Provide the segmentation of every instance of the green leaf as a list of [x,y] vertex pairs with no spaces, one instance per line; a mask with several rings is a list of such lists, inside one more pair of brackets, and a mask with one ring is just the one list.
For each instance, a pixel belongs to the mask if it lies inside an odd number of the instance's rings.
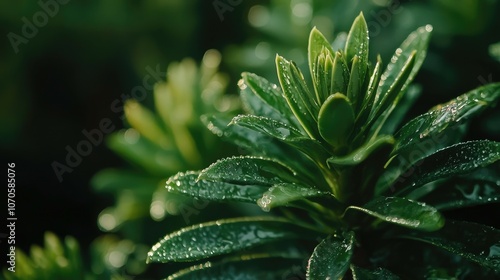
[[360,211],[387,222],[396,224],[404,227],[416,229],[423,231],[434,231],[440,229],[444,224],[444,219],[440,213],[433,207],[420,202],[412,201],[404,198],[392,197],[378,197],[364,205],[363,207],[353,206],[349,206],[347,210],[352,209]]
[[169,178],[166,183],[166,188],[169,192],[186,195],[200,199],[212,201],[229,201],[252,202],[254,203],[267,191],[268,187],[260,185],[240,185],[223,182],[217,182],[202,180],[198,180],[199,172],[191,171],[189,172],[181,172]]
[[335,166],[350,166],[357,165],[364,161],[371,155],[376,151],[380,149],[385,146],[391,146],[394,144],[394,140],[392,136],[383,135],[377,138],[373,141],[367,143],[351,153],[345,156],[337,157],[339,156],[333,156],[328,159],[327,162]]
[[318,128],[323,139],[337,149],[347,144],[346,141],[353,127],[355,117],[353,109],[348,98],[344,95],[340,93],[335,93],[326,100],[321,107],[318,117]]
[[271,185],[288,182],[295,182],[298,180],[294,177],[296,172],[281,163],[269,158],[246,156],[241,156],[222,159],[212,164],[201,172],[199,175],[198,180],[203,180],[220,181],[230,183],[248,185]]
[[347,90],[347,95],[348,99],[352,101],[352,106],[357,113],[358,107],[362,102],[363,96],[361,96],[361,92],[363,84],[363,77],[360,76],[359,63],[360,63],[358,55],[353,58],[349,82]]
[[269,257],[261,256],[243,256],[239,259],[232,259],[216,263],[208,262],[202,265],[196,265],[178,272],[168,277],[167,280],[226,280],[242,279],[251,280],[271,280],[278,279],[290,272],[291,267],[302,266],[302,259],[298,258]]
[[301,151],[306,155],[315,161],[321,163],[325,162],[328,157],[328,151],[322,146],[320,142],[305,136],[301,135],[299,131],[283,123],[264,117],[260,117],[248,115],[241,115],[236,117],[232,120],[231,125],[237,124],[264,133],[277,139]]
[[345,48],[346,60],[349,66],[352,62],[352,69],[354,69],[354,60],[357,55],[359,62],[356,66],[358,74],[360,79],[359,84],[363,84],[363,82],[368,65],[368,53],[369,45],[368,28],[366,22],[364,18],[363,13],[360,13],[354,21],[348,34]]
[[309,37],[308,54],[309,67],[312,78],[318,104],[322,104],[325,99],[331,94],[330,89],[330,79],[333,66],[333,61],[335,54],[330,44],[320,31],[314,27],[311,32]]
[[495,106],[500,98],[500,83],[494,83],[474,89],[444,104],[436,106],[428,112],[413,119],[400,129],[395,135],[397,142],[393,155],[408,147],[416,145],[424,138],[435,137],[448,128],[452,127],[465,122],[474,116],[480,113],[490,106]]
[[426,233],[413,231],[401,235],[400,237],[417,240],[431,244],[457,255],[461,256],[482,266],[493,270],[498,273],[500,270],[500,230],[484,225],[467,222],[448,220],[445,225],[441,230],[430,233]]
[[114,169],[103,169],[93,176],[90,183],[96,191],[103,192],[118,193],[128,189],[141,194],[150,195],[152,191],[158,187],[160,178],[156,178],[143,173],[131,172],[130,170]]
[[370,270],[361,268],[353,265],[351,265],[351,269],[353,277],[353,280],[377,280],[381,279],[386,280],[396,280],[400,279],[400,278],[391,272],[387,270],[382,268],[378,268],[374,270]]
[[[441,178],[446,178],[454,175],[463,174],[488,165],[500,160],[500,142],[496,142],[485,140],[479,141],[472,141],[460,143],[440,150],[433,154],[418,161],[409,169],[396,180],[391,188],[397,190],[397,196],[405,193],[412,188],[414,188]],[[407,187],[402,189],[403,185]]]
[[[373,107],[376,94],[380,79],[382,63],[380,56],[377,56],[377,62],[375,66],[372,74],[369,81],[366,94],[364,96],[360,111],[357,117],[356,122],[356,127],[362,127],[368,118]],[[364,134],[362,130],[359,134]]]
[[[141,136],[135,129],[129,129],[125,131],[120,131],[109,135],[106,141],[109,148],[133,164],[138,166],[150,173],[161,176],[167,176],[178,170],[183,169],[184,165],[180,159],[179,153],[173,150],[166,150],[160,147]],[[151,160],[153,158],[156,160]]]
[[142,105],[138,102],[130,99],[125,102],[123,109],[128,123],[143,136],[160,147],[165,148],[171,147],[172,144],[166,132],[162,127],[157,117],[148,109]]
[[[436,187],[430,189],[419,199],[432,205],[440,210],[447,210],[485,204],[500,202],[500,162],[490,165],[486,168],[482,168],[472,173],[457,177],[440,184]],[[427,184],[426,187],[420,189],[428,189]]]
[[[415,61],[417,53],[414,51],[410,53],[410,54],[407,60],[401,66],[400,72],[398,72],[391,85],[387,90],[379,95],[378,92],[374,102],[375,104],[370,115],[368,125],[369,126],[374,122],[387,110],[393,105],[395,105],[395,101],[399,100],[399,96],[403,93],[403,86],[405,86],[408,79],[412,71]],[[383,85],[379,85],[378,89],[379,91]],[[381,76],[381,82],[384,78],[384,75]],[[383,122],[379,126],[383,125]]]
[[309,260],[307,271],[307,279],[341,279],[349,268],[350,263],[354,248],[354,232],[347,232],[342,238],[330,236],[320,242],[320,243],[315,249]]
[[148,254],[147,262],[192,261],[238,251],[260,245],[281,240],[295,239],[310,236],[311,232],[284,219],[268,217],[252,217],[250,218],[238,218],[222,220],[196,225],[179,230],[166,236],[155,245],[151,249]]
[[283,94],[289,106],[294,114],[310,137],[314,139],[318,139],[318,134],[316,124],[317,113],[313,114],[315,112],[319,109],[317,104],[314,103],[315,100],[308,90],[302,75],[298,69],[290,62],[280,56],[276,56],[276,61],[278,77],[283,90]]
[[[244,83],[240,84],[240,88],[245,87],[245,85],[266,104],[274,109],[275,112],[270,113],[268,109],[264,112],[261,110],[254,110],[256,115],[266,116],[286,123],[300,129],[301,127],[299,123],[287,103],[287,102],[282,93],[276,85],[271,83],[264,78],[252,73],[244,72],[242,75]],[[266,106],[262,105],[260,106],[264,107]]]
[[406,67],[407,62],[411,56],[415,55],[414,63],[409,71],[411,71],[403,83],[404,83],[399,91],[404,92],[406,88],[412,81],[414,77],[418,72],[426,56],[427,48],[430,40],[430,36],[433,26],[427,25],[417,29],[416,31],[412,32],[396,51],[391,59],[391,61],[382,75],[378,88],[375,103],[380,102],[386,94],[394,85],[399,78],[400,74]]
[[330,194],[320,191],[315,187],[306,186],[293,183],[283,183],[274,185],[266,192],[262,196],[257,202],[257,203],[264,211],[268,211],[272,208],[279,206],[286,206],[290,203],[297,200],[309,198],[311,197],[326,196],[330,195]]

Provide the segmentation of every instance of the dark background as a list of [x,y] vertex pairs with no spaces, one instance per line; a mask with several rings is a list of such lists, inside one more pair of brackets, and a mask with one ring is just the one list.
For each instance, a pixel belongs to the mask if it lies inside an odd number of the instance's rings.
[[[74,1],[59,6],[60,11],[48,21],[28,43],[19,45],[19,52],[15,53],[7,36],[11,32],[22,34],[23,17],[30,19],[40,8],[35,2],[21,1],[0,3],[0,33],[3,37],[0,46],[0,149],[5,171],[8,162],[16,163],[16,243],[22,250],[28,250],[31,244],[42,244],[44,231],[50,230],[61,236],[74,235],[84,249],[100,232],[96,223],[97,214],[113,201],[113,197],[94,193],[88,182],[96,172],[104,168],[123,165],[123,161],[102,143],[92,148],[92,152],[71,172],[63,174],[63,181],[59,182],[51,165],[55,161],[64,164],[68,146],[75,148],[79,142],[86,139],[81,130],[97,129],[102,119],[109,118],[117,130],[123,127],[122,114],[111,111],[111,104],[123,94],[129,95],[133,87],[142,84],[146,66],[154,68],[158,65],[164,71],[169,63],[188,56],[200,60],[206,50],[214,47],[223,53],[222,71],[231,74],[229,92],[235,93],[239,72],[245,70],[274,72],[275,70],[248,64],[248,58],[236,50],[252,46],[260,40],[266,40],[277,50],[298,44],[294,38],[273,38],[273,33],[251,27],[247,20],[247,12],[255,3],[280,8],[276,1],[245,1],[224,13],[222,22],[211,1],[125,1],[121,4],[110,1]],[[395,15],[376,37],[372,38],[371,53],[382,53],[384,61],[388,61],[392,52],[410,31],[428,22],[434,25],[435,30],[427,59],[416,81],[422,84],[424,92],[409,116],[426,111],[431,106],[481,85],[484,80],[491,82],[500,80],[499,63],[488,54],[488,45],[500,41],[497,1],[491,1],[472,12],[451,1],[401,1],[404,11]],[[470,138],[500,140],[500,113],[495,109],[485,113],[470,126]],[[328,1],[317,1],[318,10],[329,16],[344,15],[341,19],[335,17],[336,31],[346,31],[357,12],[351,9],[346,13],[336,10],[330,13]],[[493,215],[474,220],[499,227],[499,212],[497,204],[466,210],[472,213],[489,209]],[[361,7],[368,21],[377,19],[377,12],[386,8],[373,4]],[[327,34],[331,40],[334,34]],[[274,54],[269,63],[273,64]]]

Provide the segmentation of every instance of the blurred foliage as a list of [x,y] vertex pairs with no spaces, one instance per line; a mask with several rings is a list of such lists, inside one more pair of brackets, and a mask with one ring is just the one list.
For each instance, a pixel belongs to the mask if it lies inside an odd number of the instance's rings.
[[[123,267],[127,263],[127,273],[138,274],[144,269],[145,254],[137,254],[135,247],[148,238],[140,233],[136,228],[144,226],[139,220],[151,218],[159,222],[169,215],[181,215],[186,224],[189,220],[188,206],[194,203],[192,199],[166,192],[163,183],[169,176],[188,167],[201,168],[207,166],[210,161],[237,150],[228,148],[209,131],[205,129],[201,119],[201,115],[208,114],[226,113],[233,115],[239,111],[239,100],[236,96],[225,95],[228,78],[217,71],[221,58],[219,51],[207,50],[199,68],[193,59],[185,59],[180,62],[173,63],[168,67],[166,81],[155,85],[154,90],[154,109],[150,109],[136,100],[131,99],[126,101],[124,107],[124,118],[130,128],[111,134],[107,139],[107,146],[131,164],[128,168],[120,169],[112,168],[102,170],[93,177],[91,183],[97,191],[111,193],[116,200],[116,205],[102,210],[98,219],[99,228],[107,233],[117,231],[128,240],[116,240],[106,236],[94,244],[100,244],[99,250],[109,250],[124,257],[121,262],[104,261],[108,268],[115,269]],[[136,263],[124,261],[133,254],[143,259]],[[130,223],[125,228],[122,223]]]
[[77,280],[94,279],[87,275],[82,263],[80,248],[78,242],[72,237],[67,235],[62,242],[53,232],[46,232],[44,238],[44,248],[37,245],[32,245],[29,256],[21,250],[16,250],[15,255],[15,272],[8,271],[4,269],[3,274],[6,280],[25,280],[27,279],[34,280],[72,279]]

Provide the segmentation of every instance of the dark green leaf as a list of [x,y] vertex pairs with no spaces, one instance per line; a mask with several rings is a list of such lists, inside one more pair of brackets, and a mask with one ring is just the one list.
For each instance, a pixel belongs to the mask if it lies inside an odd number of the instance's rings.
[[321,135],[325,140],[335,148],[339,148],[345,145],[350,132],[352,129],[354,122],[354,112],[349,100],[344,94],[336,93],[329,97],[323,104],[319,113],[318,120],[318,128]]
[[477,263],[484,267],[492,269],[498,273],[500,270],[500,230],[488,226],[467,222],[455,221],[449,220],[441,230],[430,233],[426,233],[413,231],[402,235],[399,237],[413,239],[432,244],[438,247]]
[[281,86],[283,90],[283,94],[289,106],[294,114],[310,137],[314,139],[318,139],[318,135],[316,123],[317,114],[310,113],[318,110],[317,105],[313,105],[315,100],[309,92],[301,74],[292,63],[280,56],[276,56],[276,61],[278,76]]
[[147,262],[192,261],[238,251],[260,245],[281,240],[301,238],[311,236],[311,232],[284,219],[268,217],[254,217],[250,218],[239,218],[222,220],[196,225],[182,229],[166,236],[152,248],[148,255]]
[[324,196],[328,196],[331,194],[320,191],[315,187],[306,186],[292,183],[283,183],[274,185],[266,192],[263,195],[257,202],[257,203],[264,211],[268,211],[272,208],[279,206],[287,206],[291,202],[298,200],[313,197]]
[[[481,168],[474,172],[448,180],[446,182],[429,187],[427,186],[420,188],[428,192],[421,195],[420,199],[432,205],[440,210],[446,210],[471,206],[500,202],[500,162],[490,165],[486,168]],[[410,195],[414,195],[412,192]]]
[[207,168],[201,171],[198,178],[200,180],[220,181],[230,183],[248,185],[272,185],[281,183],[298,181],[295,177],[296,172],[281,163],[271,159],[259,157],[244,156],[221,159],[212,164]]
[[353,206],[349,206],[348,209],[354,209],[380,219],[387,222],[410,228],[412,228],[424,231],[436,231],[444,225],[444,219],[438,211],[433,207],[420,202],[412,201],[404,198],[392,197],[378,197],[364,205],[363,207]]
[[199,172],[190,171],[192,172],[181,172],[169,178],[166,183],[166,188],[169,192],[187,195],[195,198],[212,201],[228,201],[255,202],[267,191],[268,187],[260,185],[239,185],[223,182],[217,182],[202,180],[197,180]]
[[[228,124],[232,118],[221,116],[202,116],[202,120],[209,129],[215,134],[221,136],[226,140],[249,151],[252,155],[273,158],[281,162],[286,162],[296,171],[311,178],[318,178],[319,174],[317,168],[310,159],[307,158],[295,148],[283,143],[269,135],[254,130],[235,123]],[[314,141],[309,138],[306,139],[309,141]]]
[[[270,117],[280,121],[284,122],[297,128],[301,128],[299,123],[288,105],[288,104],[282,93],[276,85],[271,83],[264,78],[261,77],[252,73],[243,72],[242,75],[245,86],[246,85],[252,90],[254,94],[261,98],[264,102],[273,108],[277,112],[270,115],[258,114],[258,115]],[[280,117],[276,116],[276,113],[280,115]],[[241,88],[243,85],[240,85]]]
[[395,275],[391,272],[387,270],[382,268],[378,268],[374,270],[371,270],[365,269],[351,265],[351,269],[353,277],[354,280],[377,280],[381,279],[386,280],[396,280],[400,279],[399,277]]
[[[446,178],[456,174],[463,174],[488,165],[500,160],[500,143],[485,140],[479,141],[472,141],[460,143],[438,151],[433,154],[418,161],[409,169],[397,179],[392,188],[398,191],[397,194],[400,195],[405,193],[412,188],[417,187],[441,178]],[[403,185],[407,187],[402,189]]]
[[[360,111],[357,117],[356,122],[356,127],[362,127],[367,120],[373,107],[376,94],[379,83],[381,72],[382,62],[380,56],[377,56],[377,62],[375,66],[372,74],[369,81],[366,94],[364,96]],[[360,131],[361,135],[360,136],[364,137],[364,131]],[[353,135],[356,136],[358,135]]]
[[178,272],[166,279],[169,280],[228,280],[232,280],[236,279],[245,280],[269,280],[280,279],[288,274],[292,274],[291,267],[300,267],[302,264],[302,259],[298,258],[267,257],[255,256],[243,256],[237,260],[232,259],[218,263],[214,263],[208,262],[202,265],[197,265]]
[[354,232],[347,232],[342,238],[329,236],[325,239],[315,248],[313,253],[309,260],[307,272],[307,279],[341,279],[349,268],[350,263],[354,248]]
[[422,138],[435,137],[448,128],[467,121],[472,117],[478,114],[488,107],[493,106],[500,100],[500,83],[496,83],[480,87],[464,94],[454,99],[449,102],[435,107],[428,112],[413,119],[400,129],[395,135],[397,141],[397,145],[395,149],[394,154],[412,145],[418,145]]

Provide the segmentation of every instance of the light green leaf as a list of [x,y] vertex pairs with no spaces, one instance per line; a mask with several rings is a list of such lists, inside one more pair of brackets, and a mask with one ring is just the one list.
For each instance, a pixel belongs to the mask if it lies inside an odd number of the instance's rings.
[[441,230],[430,233],[426,233],[414,231],[403,234],[399,237],[417,240],[431,244],[457,255],[461,256],[482,266],[493,270],[498,273],[500,270],[500,230],[484,225],[467,222],[449,220]]
[[90,183],[96,191],[102,192],[117,193],[127,190],[132,190],[137,193],[148,195],[158,187],[160,177],[155,178],[147,174],[134,172],[129,170],[115,169],[103,169],[93,176]]
[[309,92],[300,72],[292,63],[280,56],[276,56],[276,61],[278,77],[283,90],[283,94],[289,106],[294,114],[310,137],[314,139],[318,139],[318,135],[316,123],[317,114],[311,114],[319,109],[317,104],[314,104],[315,100]]
[[[135,129],[129,129],[125,131],[120,131],[109,135],[106,141],[109,148],[133,164],[138,166],[150,173],[161,176],[167,176],[178,170],[183,169],[184,165],[180,159],[181,158],[178,152],[174,150],[166,150],[156,145],[140,135]],[[156,160],[151,160],[153,158]]]
[[441,178],[446,178],[452,176],[470,172],[480,167],[486,166],[500,160],[500,142],[483,140],[479,141],[472,141],[460,143],[440,150],[433,154],[424,158],[417,162],[409,169],[397,179],[392,188],[396,190],[398,196],[403,194],[414,188]]
[[340,148],[347,144],[346,141],[353,127],[355,117],[353,109],[348,98],[344,94],[336,93],[329,97],[323,104],[319,113],[318,120],[318,128],[320,133],[324,140],[330,144],[336,149]]
[[307,279],[341,279],[349,268],[350,263],[354,248],[354,232],[348,232],[343,234],[345,236],[337,237],[329,236],[325,239],[321,241],[319,245],[315,248],[313,253],[309,260],[307,271]]
[[362,13],[359,14],[354,21],[348,34],[345,48],[346,60],[347,64],[353,66],[351,69],[354,69],[354,63],[353,60],[357,55],[359,62],[356,67],[360,78],[359,84],[363,84],[364,77],[367,69],[369,44],[368,29],[366,22]]
[[347,210],[351,209],[360,211],[387,222],[396,224],[404,227],[416,229],[423,231],[434,231],[440,229],[444,224],[444,219],[440,213],[433,207],[420,202],[412,201],[404,198],[392,197],[378,197],[364,205],[363,207],[353,206],[349,206]]
[[324,196],[328,196],[331,194],[324,192],[320,191],[315,187],[306,186],[293,183],[280,183],[272,186],[269,190],[264,193],[257,203],[264,211],[268,211],[272,208],[279,206],[287,206],[291,202],[298,200],[313,197]]
[[335,54],[330,44],[320,31],[314,27],[311,32],[309,37],[308,54],[309,67],[312,78],[318,104],[322,104],[325,99],[331,94],[330,89],[331,75]]
[[[369,118],[368,126],[372,125],[377,119],[393,105],[395,105],[395,101],[399,99],[398,97],[403,91],[403,86],[405,86],[414,66],[415,61],[417,53],[414,51],[409,54],[408,59],[401,66],[400,72],[398,72],[391,85],[386,91],[379,95],[377,94],[372,111]],[[382,74],[381,81],[383,81],[384,77]],[[380,90],[382,85],[379,85],[378,90]],[[378,133],[376,128],[375,135]],[[379,127],[383,125],[382,122]]]
[[269,158],[246,156],[241,156],[222,159],[212,164],[201,172],[199,175],[198,180],[202,180],[219,181],[236,184],[253,185],[271,185],[288,182],[295,182],[298,180],[295,178],[296,172],[281,163]]
[[199,172],[191,171],[189,172],[181,172],[169,178],[166,183],[166,188],[169,192],[186,195],[200,199],[212,201],[230,201],[251,202],[255,203],[267,190],[269,186],[257,185],[241,185],[224,182],[217,182],[202,180],[198,180]]
[[387,270],[382,268],[378,268],[374,270],[370,270],[361,268],[353,265],[351,265],[351,269],[353,277],[353,280],[377,280],[381,279],[386,280],[396,280],[400,279],[399,277],[395,275],[391,272]]
[[354,56],[351,69],[349,82],[347,92],[347,96],[352,102],[352,106],[357,113],[358,107],[362,102],[363,96],[361,96],[361,93],[363,85],[363,79],[365,78],[360,76],[359,64],[360,62],[358,56]]
[[152,248],[148,254],[147,262],[192,261],[219,255],[240,251],[240,250],[280,240],[294,239],[306,237],[312,235],[310,231],[304,228],[295,225],[284,219],[269,217],[253,217],[249,218],[235,218],[200,224],[182,229],[166,236],[156,244]]
[[414,62],[411,71],[400,90],[402,92],[404,92],[406,88],[412,81],[415,76],[418,72],[426,56],[427,48],[430,40],[430,36],[432,29],[432,25],[427,25],[418,28],[416,31],[412,32],[395,52],[381,78],[378,88],[375,103],[380,102],[398,78],[405,67],[409,58],[416,52]]
[[286,123],[300,129],[301,127],[297,119],[293,113],[290,109],[287,102],[279,88],[274,84],[271,83],[264,78],[252,73],[244,72],[242,75],[244,84],[240,84],[240,88],[246,86],[256,95],[264,102],[275,110],[275,112],[271,114],[264,114],[260,113],[255,115],[267,116],[272,118]]
[[435,137],[445,130],[467,121],[471,118],[480,113],[489,107],[495,106],[500,98],[500,83],[494,83],[474,89],[444,104],[436,106],[428,112],[413,119],[400,129],[395,135],[397,142],[393,155],[408,147],[416,145],[424,138]]

